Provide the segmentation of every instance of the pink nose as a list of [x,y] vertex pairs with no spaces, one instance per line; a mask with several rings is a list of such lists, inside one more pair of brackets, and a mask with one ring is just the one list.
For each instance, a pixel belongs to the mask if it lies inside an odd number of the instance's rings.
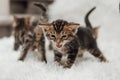
[[63,47],[62,46],[62,44],[57,44],[56,46],[59,48]]

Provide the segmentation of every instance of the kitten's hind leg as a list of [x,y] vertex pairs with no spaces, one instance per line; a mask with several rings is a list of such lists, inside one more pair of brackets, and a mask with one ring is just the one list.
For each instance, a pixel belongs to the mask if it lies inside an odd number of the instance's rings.
[[45,61],[46,64],[47,62],[45,52],[45,47],[43,46],[39,46],[38,51],[38,59],[41,61]]
[[27,54],[30,47],[30,44],[28,43],[23,45],[23,50],[21,55],[19,59],[18,60],[24,61],[24,59],[25,59]]
[[96,49],[90,49],[89,52],[94,56],[97,58],[99,58],[101,62],[106,62],[107,60],[102,53],[98,48],[94,48]]
[[14,49],[16,52],[19,48],[20,44],[16,42],[14,44]]

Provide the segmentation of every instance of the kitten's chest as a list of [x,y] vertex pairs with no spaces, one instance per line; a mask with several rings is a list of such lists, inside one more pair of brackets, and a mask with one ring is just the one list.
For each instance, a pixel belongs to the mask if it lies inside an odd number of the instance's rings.
[[65,56],[66,55],[68,54],[69,48],[67,46],[63,46],[62,48],[57,49],[61,54]]

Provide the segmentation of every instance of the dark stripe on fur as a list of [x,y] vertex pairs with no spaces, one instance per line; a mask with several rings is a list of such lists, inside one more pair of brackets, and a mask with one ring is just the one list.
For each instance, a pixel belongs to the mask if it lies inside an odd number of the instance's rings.
[[57,20],[52,22],[54,29],[57,33],[59,33],[63,30],[64,26],[68,24],[68,22],[66,21],[61,20]]

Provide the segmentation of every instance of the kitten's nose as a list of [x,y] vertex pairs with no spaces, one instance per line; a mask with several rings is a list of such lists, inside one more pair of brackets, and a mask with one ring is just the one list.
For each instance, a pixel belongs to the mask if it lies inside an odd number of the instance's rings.
[[55,45],[59,48],[63,47],[62,46],[62,44],[61,45],[60,43]]
[[63,47],[62,46],[60,39],[57,39],[56,42],[56,46],[59,48]]

